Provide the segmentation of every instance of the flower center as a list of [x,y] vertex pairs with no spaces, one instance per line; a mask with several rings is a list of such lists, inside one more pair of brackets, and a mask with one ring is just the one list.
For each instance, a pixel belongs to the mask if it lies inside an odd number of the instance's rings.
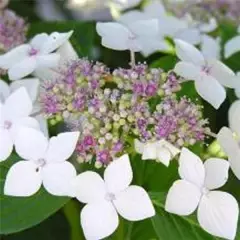
[[116,196],[112,193],[108,193],[105,195],[105,199],[108,201],[112,201],[111,202],[116,199]]
[[3,125],[3,128],[9,130],[12,126],[12,122],[10,121],[5,121]]
[[46,164],[46,160],[42,158],[41,158],[37,160],[36,163],[39,167],[44,167]]
[[129,40],[134,40],[138,37],[136,35],[132,33],[132,34],[129,35]]
[[202,71],[205,72],[208,76],[210,74],[211,68],[212,67],[206,65],[202,67]]
[[33,56],[37,55],[38,51],[37,49],[33,48],[31,48],[28,53],[30,55],[28,56]]
[[206,195],[210,192],[209,191],[208,189],[204,187],[202,190],[202,194],[205,195]]

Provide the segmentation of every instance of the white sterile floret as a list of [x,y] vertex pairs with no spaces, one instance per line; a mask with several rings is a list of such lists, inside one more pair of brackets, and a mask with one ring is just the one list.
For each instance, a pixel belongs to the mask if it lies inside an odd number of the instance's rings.
[[135,139],[134,143],[136,152],[142,154],[142,160],[156,160],[162,163],[166,166],[169,166],[170,162],[176,155],[180,153],[180,150],[174,146],[170,143],[163,139],[155,142],[151,142],[143,143],[136,139]]
[[45,33],[39,34],[34,37],[28,44],[24,44],[19,46],[0,56],[0,67],[4,69],[8,70],[9,80],[17,80],[25,77],[30,74],[34,73],[38,69],[45,68],[49,68],[56,67],[60,60],[60,54],[56,53],[52,53],[62,45],[69,39],[73,32],[71,31],[67,33],[61,33],[55,32],[49,35]]
[[234,240],[236,235],[239,213],[238,203],[234,197],[227,192],[214,190],[221,187],[227,182],[228,178],[229,164],[226,160],[215,158],[210,158],[204,164],[199,157],[187,149],[183,147],[179,161],[179,174],[181,179],[174,182],[168,193],[165,205],[165,210],[172,213],[182,216],[186,216],[192,214],[197,208],[197,218],[200,225],[204,230],[213,235],[225,239]]
[[15,81],[13,81],[9,86],[7,83],[0,79],[0,102],[4,102],[11,93],[18,89],[22,87],[25,87],[33,104],[33,109],[31,113],[31,114],[35,116],[36,120],[38,121],[40,125],[40,129],[44,132],[47,137],[48,135],[48,130],[47,121],[44,117],[40,112],[40,107],[37,101],[39,90],[40,85],[39,83],[39,79],[35,78],[25,78],[27,79],[23,79]]
[[48,140],[42,132],[29,128],[21,128],[16,138],[15,143],[16,152],[23,160],[19,161],[12,166],[7,174],[4,189],[4,194],[14,196],[30,196],[36,193],[40,188],[42,184],[49,193],[59,196],[71,196],[70,183],[76,176],[76,171],[74,167],[70,162],[66,161],[73,154],[79,137],[79,132],[70,132],[62,133]]
[[[238,36],[236,36],[226,42],[224,50],[225,58],[229,58],[230,57],[234,54],[240,51],[240,35],[236,35]],[[240,25],[238,28],[238,33],[240,34]]]
[[82,209],[81,216],[81,223],[86,239],[95,240],[102,239],[110,235],[117,229],[119,222],[118,213],[124,218],[130,221],[137,221],[149,218],[155,215],[155,210],[147,193],[141,186],[130,185],[132,181],[133,175],[128,155],[123,155],[123,156],[113,161],[106,169],[104,173],[104,179],[101,178],[99,174],[91,171],[88,171],[78,175],[73,185],[75,190],[76,198],[81,202],[86,203],[86,206]]
[[235,88],[236,84],[236,80],[234,78],[235,75],[233,71],[220,61],[216,59],[211,59],[205,58],[201,52],[196,48],[188,43],[181,40],[175,40],[176,47],[176,51],[177,55],[181,61],[175,65],[174,71],[179,75],[187,80],[194,80],[196,89],[199,95],[205,100],[211,104],[214,108],[218,109],[225,99],[226,97],[226,92],[223,86],[231,88]]
[[19,130],[22,126],[26,126],[35,128],[39,129],[39,125],[36,119],[29,116],[32,112],[33,108],[32,102],[25,88],[21,87],[9,95],[7,85],[1,84],[0,87],[3,87],[5,89],[0,95],[0,161],[6,160],[10,155],[13,149],[14,143]]
[[217,139],[223,150],[227,155],[232,170],[238,179],[240,180],[240,123],[240,100],[234,102],[231,106],[229,110],[229,125],[230,129],[226,127],[223,127],[218,134],[218,135]]
[[[161,0],[151,0],[148,5],[147,3],[142,11],[136,10],[129,11],[121,15],[118,21],[126,25],[130,24],[135,21],[143,20],[156,19],[158,20],[159,34],[159,40],[161,40],[163,45],[163,39],[166,37],[177,38],[185,41],[189,43],[194,45],[202,43],[202,39],[207,33],[211,32],[217,28],[217,23],[215,18],[209,19],[209,22],[203,22],[195,21],[190,14],[186,14],[185,16],[180,18],[172,15],[166,11],[165,7]],[[168,50],[163,48],[162,50]],[[167,46],[165,43],[165,47]]]
[[108,48],[121,51],[125,50],[129,50],[133,52],[147,52],[152,50],[152,48],[159,48],[158,31],[158,22],[155,18],[150,20],[146,20],[136,21],[131,24],[127,26],[122,25],[121,23],[113,22],[101,23],[97,23],[97,30],[98,34],[102,37],[102,45]]

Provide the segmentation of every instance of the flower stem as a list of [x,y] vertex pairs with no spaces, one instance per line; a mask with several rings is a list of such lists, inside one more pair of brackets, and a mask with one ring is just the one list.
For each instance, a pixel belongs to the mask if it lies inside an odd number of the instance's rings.
[[136,63],[135,62],[135,52],[131,50],[130,51],[130,57],[131,61],[130,64],[132,68],[135,67]]
[[129,222],[128,226],[128,230],[126,236],[126,240],[131,240],[131,236],[133,228],[133,222]]
[[217,134],[213,133],[210,131],[206,131],[205,134],[210,136],[214,138],[217,138]]

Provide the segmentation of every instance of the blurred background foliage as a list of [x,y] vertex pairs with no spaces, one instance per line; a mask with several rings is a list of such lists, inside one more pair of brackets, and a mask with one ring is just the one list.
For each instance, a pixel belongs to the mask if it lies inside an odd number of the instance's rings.
[[[12,156],[10,160],[0,164],[0,202],[1,206],[0,221],[1,240],[80,240],[84,239],[80,225],[80,211],[83,206],[76,201],[65,198],[59,198],[51,196],[42,190],[35,196],[25,199],[12,198],[3,196],[3,186],[6,173],[9,167],[16,160],[16,156]],[[171,166],[167,168],[160,164],[155,162],[147,162],[141,161],[140,156],[136,155],[131,158],[134,171],[134,182],[144,186],[150,193],[158,214],[152,219],[135,223],[129,223],[122,219],[119,227],[113,236],[106,239],[119,240],[152,240],[156,239],[165,240],[212,240],[217,238],[209,235],[200,229],[194,217],[188,218],[171,215],[164,211],[164,195],[168,190],[174,180],[178,178],[176,162],[172,162]],[[74,34],[71,41],[79,56],[103,62],[112,69],[119,67],[128,67],[129,59],[129,53],[113,51],[102,47],[100,43],[100,39],[95,30],[95,22],[90,20],[83,20],[66,7],[66,1],[62,0],[10,0],[9,8],[25,18],[30,24],[30,28],[28,34],[29,39],[38,33],[45,32],[50,33],[55,31],[63,32],[74,29]],[[227,114],[229,106],[236,98],[233,91],[229,90],[227,99],[218,111],[214,110],[211,106],[203,101],[204,109],[204,114],[209,118],[212,132],[217,132],[222,126],[227,125]],[[160,67],[167,71],[172,69],[177,61],[176,56],[164,54],[159,52],[154,54],[147,58],[143,58],[139,53],[136,57],[137,61],[145,61],[153,67]],[[52,3],[61,13],[58,22],[53,16],[48,20],[55,20],[46,22],[39,13],[40,5],[50,8]],[[219,33],[222,39],[222,44],[236,34],[236,27],[227,21],[220,24]],[[224,188],[231,192],[240,201],[239,181],[231,174],[229,183]],[[235,71],[240,70],[240,54],[236,54],[224,62]],[[193,99],[197,97],[195,90],[192,83],[185,83],[182,92]],[[202,155],[207,146],[195,146],[195,152]],[[86,169],[93,169],[92,165],[82,166],[82,170]],[[240,240],[240,228],[236,239]]]

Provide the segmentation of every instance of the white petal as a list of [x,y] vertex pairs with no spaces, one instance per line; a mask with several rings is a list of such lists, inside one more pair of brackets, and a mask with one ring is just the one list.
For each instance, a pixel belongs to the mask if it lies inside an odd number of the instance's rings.
[[203,56],[199,50],[190,44],[181,40],[177,39],[175,41],[176,47],[176,51],[177,55],[181,60],[185,62],[189,62],[194,64],[198,66],[204,65],[204,60]]
[[230,57],[234,54],[240,51],[240,36],[237,36],[233,38],[228,41],[225,46],[225,58],[229,58]]
[[182,77],[186,79],[184,80],[194,80],[198,79],[201,73],[201,68],[191,63],[187,62],[178,62],[175,66],[174,70],[176,74],[177,74]]
[[14,122],[14,123],[11,129],[10,128],[11,135],[13,139],[14,142],[19,132],[19,128],[20,129],[24,127],[31,128],[35,128],[33,129],[39,130],[40,128],[38,121],[34,118],[30,117],[24,117],[26,118],[22,118]]
[[108,236],[110,235],[117,229],[119,222],[118,216],[116,211],[111,203],[112,202],[102,201],[97,202],[99,203],[88,204],[84,207],[81,213],[81,223],[85,237],[86,239],[91,240],[96,240],[103,239]]
[[199,30],[194,28],[186,28],[182,30],[181,30],[178,32],[177,32],[175,37],[184,41],[190,44],[195,45],[199,44],[201,41],[201,34]]
[[30,47],[28,44],[25,44],[21,45],[0,56],[0,67],[4,69],[8,69],[25,59],[28,55],[28,50],[29,52]]
[[236,101],[231,105],[231,106],[229,110],[229,114],[228,112],[229,118],[229,125],[232,131],[236,133],[239,137],[240,135],[240,123],[239,125],[240,121],[240,100]]
[[147,193],[142,187],[136,186],[131,186],[119,194],[113,202],[116,208],[118,213],[124,218],[130,221],[137,221],[152,217],[155,215],[155,210],[149,197]]
[[175,182],[174,182],[167,195],[167,197],[165,205],[165,210],[168,212],[183,216],[186,216],[192,214],[196,209],[199,203],[201,196],[201,194],[200,189],[193,184],[184,180],[179,180]]
[[140,154],[142,154],[143,153],[144,143],[141,142],[137,139],[134,140],[135,151]]
[[146,143],[143,149],[142,160],[148,160],[146,159],[156,160],[157,158],[157,153],[156,142],[148,142],[150,143]]
[[33,38],[30,42],[31,45],[34,49],[39,50],[41,49],[44,44],[48,39],[49,38],[48,34],[44,33],[40,33],[42,34],[39,34],[34,37]]
[[10,86],[10,88],[12,92],[16,90],[21,87],[25,87],[33,103],[34,102],[35,102],[37,98],[39,90],[39,80],[36,78],[31,78],[27,79],[24,79],[12,82]]
[[38,115],[35,117],[39,124],[40,130],[43,132],[46,137],[49,137],[48,124],[47,120],[46,119],[43,115]]
[[233,136],[233,134],[229,128],[223,127],[218,134],[218,135],[217,139],[221,146],[224,152],[227,154],[230,165],[232,170],[238,179],[240,180],[240,148],[237,141]]
[[164,164],[165,166],[169,166],[170,162],[170,160],[174,158],[179,152],[180,154],[180,150],[168,142],[164,140],[159,140],[161,141],[157,142],[157,160],[158,160]]
[[240,88],[240,83],[238,84],[239,86],[238,85],[235,89],[235,95],[238,96],[236,97],[240,99]]
[[209,103],[216,109],[218,109],[224,101],[226,97],[226,92],[223,86],[214,78],[209,75],[203,74],[199,80],[195,81],[195,87],[198,93],[203,99]]
[[54,53],[51,54],[38,56],[37,59],[37,68],[53,68],[58,66],[60,59],[60,54]]
[[13,148],[13,140],[11,138],[9,131],[5,130],[4,130],[0,128],[0,162],[5,160],[11,155]]
[[36,161],[45,157],[45,154],[48,146],[48,142],[47,138],[43,135],[43,133],[39,131],[32,128],[22,127],[24,128],[19,129],[18,133],[15,139],[15,147],[17,152],[23,159]]
[[144,56],[146,56],[146,57],[153,53],[157,51],[169,51],[171,48],[171,46],[163,39],[160,40],[159,37],[152,37],[150,38],[146,36],[142,37],[139,37],[138,40],[138,44],[140,49]]
[[69,60],[74,60],[78,59],[78,57],[77,53],[74,49],[71,43],[69,42],[71,41],[66,41],[57,51],[56,53],[60,54],[61,57],[59,65],[64,64],[64,62],[71,61]]
[[165,8],[161,1],[155,0],[153,1],[152,1],[144,7],[144,12],[153,18],[157,18],[161,15],[165,14],[166,12]]
[[67,160],[73,153],[76,147],[77,142],[79,137],[79,132],[67,132],[65,133],[61,133],[56,136],[57,137],[53,137],[50,139],[49,146],[47,151],[46,160],[49,162],[58,162]]
[[159,144],[165,148],[168,149],[171,154],[172,158],[173,158],[178,154],[180,153],[180,150],[172,144],[167,141],[163,139],[159,141],[158,144]]
[[200,26],[200,31],[206,33],[214,31],[218,26],[217,22],[215,18],[210,18],[208,23],[202,24]]
[[196,155],[192,152],[186,148],[183,148],[179,159],[179,174],[181,178],[193,184],[194,184],[200,188],[203,186],[205,177],[205,169],[202,160]]
[[130,30],[137,36],[141,36],[154,37],[158,36],[158,20],[156,19],[152,19],[148,20],[144,20],[136,21],[133,23],[129,25]]
[[203,54],[206,59],[220,59],[220,54],[221,48],[219,39],[215,39],[207,35],[203,35],[202,37],[202,41],[201,50]]
[[122,14],[121,15],[117,20],[117,21],[126,25],[128,25],[136,21],[142,20],[146,20],[149,19],[149,16],[148,16],[142,12],[137,10],[133,10]]
[[188,27],[185,21],[183,21],[180,19],[174,16],[169,15],[164,15],[159,18],[158,16],[158,20],[159,34],[165,37],[166,36],[168,36],[172,38],[176,36],[179,32]]
[[236,86],[237,80],[235,79],[235,75],[233,71],[231,69],[221,62],[216,60],[212,60],[214,61],[209,61],[210,69],[210,75],[214,77],[217,80],[224,86],[231,88],[233,88]]
[[4,189],[4,193],[5,195],[16,196],[24,197],[31,196],[37,192],[40,189],[42,181],[41,176],[41,172],[37,170],[37,167],[33,162],[29,161],[20,161],[13,165],[10,169],[6,177],[6,179]]
[[218,191],[213,191],[208,194],[201,199],[198,210],[198,220],[200,225],[204,230],[213,235],[219,237],[231,240],[234,240],[236,235],[237,227],[238,220],[239,210],[238,204],[235,198],[231,195],[227,193]]
[[229,162],[223,159],[215,158],[210,158],[204,163],[205,169],[205,182],[204,186],[211,190],[219,188],[223,186],[224,186],[228,179],[229,163]]
[[18,80],[25,77],[30,74],[35,70],[37,65],[36,64],[36,58],[34,57],[28,57],[26,58],[12,66],[9,70],[8,73],[10,81],[11,80]]
[[4,115],[5,119],[13,121],[20,118],[29,116],[32,110],[32,103],[30,98],[25,88],[23,86],[12,93],[6,100],[2,110]]
[[55,80],[58,79],[62,78],[62,75],[55,70],[54,69],[44,68],[38,68],[34,71],[33,75],[37,77],[41,80],[45,80],[50,81],[50,82]]
[[110,48],[116,50],[127,50],[128,48],[128,43],[127,45],[129,34],[130,36],[130,31],[124,26],[118,23],[97,23],[96,29],[98,34],[102,37],[102,45],[108,48]]
[[76,172],[75,168],[71,163],[67,162],[61,162],[63,163],[53,164],[47,164],[47,165],[43,167],[42,171],[43,185],[48,192],[53,195],[60,196],[72,196],[72,194],[71,183],[76,176]]
[[108,192],[113,193],[118,193],[127,188],[130,184],[132,180],[133,176],[133,174],[129,158],[130,157],[126,154],[114,160],[114,161],[109,164],[104,173],[104,178],[107,188]]
[[0,79],[0,102],[4,102],[6,98],[10,95],[10,89],[7,83]]
[[106,187],[104,182],[100,175],[94,172],[90,171],[87,171],[78,175],[76,178],[73,183],[73,188],[75,189],[75,193],[76,197],[80,202],[87,203],[92,203],[97,202],[104,199],[106,195]]
[[41,49],[41,53],[43,54],[47,54],[52,52],[59,48],[61,46],[66,42],[67,42],[69,38],[70,38],[73,33],[73,31],[70,31],[66,33],[61,33],[55,32],[49,35],[48,39],[44,44]]
[[166,166],[168,167],[170,163],[171,158],[171,154],[169,150],[165,148],[160,148],[158,149],[157,150],[157,161],[161,162]]

